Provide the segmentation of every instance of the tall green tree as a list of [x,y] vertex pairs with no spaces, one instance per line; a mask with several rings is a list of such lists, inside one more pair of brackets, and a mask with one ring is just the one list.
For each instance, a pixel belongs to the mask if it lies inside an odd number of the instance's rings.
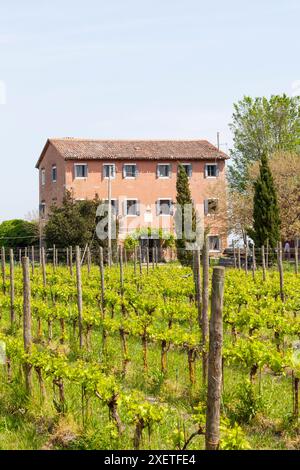
[[253,229],[249,234],[253,239],[257,247],[265,246],[268,239],[269,243],[269,247],[275,248],[280,238],[280,221],[279,210],[276,191],[272,175],[266,154],[261,157],[260,168],[260,172],[258,177],[254,184],[254,188]]
[[[196,213],[193,205],[187,172],[183,166],[179,164],[176,185],[176,189],[177,193],[176,200],[175,226],[176,236],[177,257],[182,264],[190,264],[192,260],[192,251],[187,250],[188,244],[196,242]],[[187,224],[191,225],[191,230],[194,234],[189,235],[189,232]],[[190,213],[192,217],[189,217]]]
[[255,161],[259,161],[264,154],[270,155],[277,151],[299,151],[300,141],[300,97],[289,97],[284,94],[282,95],[273,95],[268,99],[264,97],[253,98],[246,96],[241,100],[234,104],[234,111],[230,127],[233,133],[234,148],[231,151],[231,163],[228,168],[229,181],[232,189],[243,192],[247,185],[249,165]]
[[38,224],[35,222],[30,222],[25,220],[19,219],[15,219],[11,220],[5,221],[0,224],[0,246],[11,247],[24,247],[34,245],[38,243],[39,235]]

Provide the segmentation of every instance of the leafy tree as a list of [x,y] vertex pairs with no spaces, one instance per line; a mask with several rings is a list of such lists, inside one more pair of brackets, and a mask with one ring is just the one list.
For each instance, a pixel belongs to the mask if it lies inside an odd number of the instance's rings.
[[14,220],[5,221],[0,224],[0,245],[7,247],[22,247],[34,245],[38,242],[39,236],[38,224],[34,222],[30,222],[20,219],[12,219]]
[[233,133],[234,141],[234,147],[231,153],[231,164],[228,169],[229,179],[231,187],[239,191],[244,191],[247,183],[249,165],[255,161],[259,161],[263,155],[281,151],[298,151],[300,142],[300,97],[289,97],[284,94],[282,95],[274,95],[269,99],[264,97],[254,98],[246,96],[234,105],[234,111],[232,121],[230,127]]
[[272,175],[266,154],[261,157],[260,169],[260,173],[254,184],[254,200],[253,217],[254,221],[250,236],[258,247],[265,245],[268,239],[270,247],[274,248],[279,240],[280,238],[280,222],[279,209],[277,199],[277,195]]
[[[182,264],[190,264],[192,260],[192,251],[187,249],[187,243],[194,243],[196,240],[196,214],[192,200],[188,177],[186,172],[183,166],[179,164],[176,185],[177,194],[176,198],[177,206],[175,217],[176,240],[177,256],[179,260]],[[194,235],[191,235],[191,239],[186,239],[187,232],[186,219],[188,219],[188,212],[192,207],[192,224],[191,228]]]
[[[63,202],[60,206],[52,205],[48,219],[45,226],[45,237],[47,246],[53,246],[54,243],[57,247],[64,248],[68,246],[83,246],[88,243],[92,246],[97,247],[101,245],[106,248],[107,241],[99,241],[95,232],[99,217],[96,215],[98,206],[101,202],[97,195],[93,200],[75,201],[70,192],[66,191]],[[113,240],[113,245],[116,245],[116,240]]]

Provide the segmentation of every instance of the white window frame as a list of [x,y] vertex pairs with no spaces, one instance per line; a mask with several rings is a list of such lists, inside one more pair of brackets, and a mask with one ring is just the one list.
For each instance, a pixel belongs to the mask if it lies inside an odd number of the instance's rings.
[[[115,203],[115,207],[114,208],[112,203],[112,208],[116,209],[115,210],[115,215],[118,215],[119,211],[118,202],[119,202],[117,198],[111,198],[111,202],[114,202]],[[110,200],[106,199],[105,198],[104,203],[108,205],[109,201]]]
[[[128,198],[124,200],[124,204],[125,214],[123,214],[127,217],[136,217],[140,216],[139,209],[139,199],[137,198]],[[130,201],[134,201],[136,202],[137,212],[139,213],[135,214],[128,214],[128,209],[127,202]]]
[[[57,181],[57,167],[56,165],[52,165],[51,170],[51,179],[52,183],[56,183]],[[53,179],[53,170],[55,170],[55,179]]]
[[46,173],[45,168],[42,168],[41,171],[41,185],[44,186],[45,186],[46,180]]
[[217,235],[208,235],[208,242],[209,244],[210,245],[209,240],[210,237],[218,238],[219,242],[219,249],[216,250],[210,249],[210,246],[209,246],[209,252],[216,253],[220,253],[221,251],[221,238],[219,234],[215,234]]
[[109,175],[108,177],[107,175],[106,177],[104,167],[109,166],[113,167],[113,171],[111,177],[110,177],[111,179],[115,179],[116,175],[116,167],[115,163],[103,163],[102,171],[103,177],[103,179],[109,179]]
[[42,219],[45,218],[46,204],[43,200],[40,204],[40,209],[39,214]]
[[[159,205],[159,214],[157,214],[157,216],[162,217],[169,217],[173,216],[173,205],[174,207],[173,201],[171,197],[167,198],[159,198],[158,197],[157,202]],[[163,201],[170,201],[170,213],[168,214],[161,214],[160,211],[160,202]]]
[[[190,178],[192,177],[193,168],[192,167],[192,163],[188,162],[190,163],[185,162],[181,162],[180,165],[184,167],[188,167],[187,166],[191,168],[191,173],[190,177],[189,175],[187,175],[189,179]],[[179,169],[179,166],[178,167]]]
[[[204,214],[207,216],[211,216],[215,215],[218,211],[219,200],[220,199],[216,198],[209,197],[204,200]],[[208,202],[210,201],[217,201],[217,207],[215,212],[209,212]]]
[[[206,163],[205,166],[205,178],[210,179],[214,179],[218,177],[219,175],[219,170],[218,163]],[[208,173],[208,166],[215,166],[216,168],[216,176],[209,176]]]
[[[124,163],[123,166],[123,178],[126,179],[136,179],[137,177],[137,164],[135,163]],[[126,166],[134,166],[135,168],[135,176],[127,176],[125,170]]]
[[[170,163],[158,163],[157,166],[157,178],[160,179],[170,179],[171,177],[172,168]],[[169,175],[167,176],[160,176],[159,173],[159,167],[161,166],[168,166],[169,168]]]
[[[84,180],[88,178],[88,164],[86,163],[75,163],[74,166],[74,179],[77,179]],[[76,167],[80,167],[78,166],[85,166],[86,168],[86,176],[80,177],[82,176],[77,176],[76,173]]]

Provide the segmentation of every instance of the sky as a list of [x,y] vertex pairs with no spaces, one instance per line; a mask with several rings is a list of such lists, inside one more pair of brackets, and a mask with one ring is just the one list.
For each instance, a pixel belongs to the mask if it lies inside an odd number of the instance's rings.
[[0,158],[1,162],[0,189],[0,220],[26,217],[38,208],[38,175],[35,164],[48,137],[121,138],[183,139],[187,138],[206,139],[215,144],[217,132],[220,132],[221,149],[227,152],[233,144],[229,127],[234,103],[244,96],[268,96],[279,93],[299,94],[300,84],[299,56],[300,48],[299,32],[300,2],[296,0],[217,0],[213,1],[191,0],[53,0],[49,1],[41,0],[0,0]]

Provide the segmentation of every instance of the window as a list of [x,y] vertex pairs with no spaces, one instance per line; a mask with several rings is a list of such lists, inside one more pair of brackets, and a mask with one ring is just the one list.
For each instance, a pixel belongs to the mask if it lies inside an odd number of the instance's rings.
[[104,164],[103,167],[103,177],[106,178],[110,178],[108,177],[115,178],[115,164]]
[[218,166],[217,164],[206,164],[205,167],[205,177],[217,177],[219,175]]
[[126,178],[136,178],[138,173],[136,164],[124,164],[123,169],[123,177]]
[[41,202],[39,209],[41,219],[42,218],[46,217],[45,216],[46,205],[45,202]]
[[45,169],[43,169],[45,168],[41,169],[41,184],[44,185],[45,185]]
[[157,177],[160,178],[170,178],[171,176],[171,165],[169,164],[158,164],[157,167]]
[[218,199],[206,199],[204,202],[204,207],[205,215],[214,214],[217,212],[218,208]]
[[125,215],[130,216],[136,216],[140,215],[139,208],[139,203],[137,199],[127,199],[125,202]]
[[75,167],[75,178],[87,178],[88,174],[88,168],[87,164],[75,164],[74,169]]
[[219,236],[210,236],[208,237],[209,249],[211,251],[220,251],[220,240]]
[[170,199],[161,199],[157,201],[157,215],[173,215],[173,207],[172,200]]
[[190,163],[182,163],[181,165],[183,166],[185,170],[188,177],[191,177],[192,175],[192,164]]
[[53,165],[52,168],[52,182],[56,182],[57,180],[57,169],[56,165]]
[[[118,214],[118,201],[115,199],[111,199],[112,213],[116,215]],[[108,202],[107,198],[104,202],[108,205],[109,200]]]

